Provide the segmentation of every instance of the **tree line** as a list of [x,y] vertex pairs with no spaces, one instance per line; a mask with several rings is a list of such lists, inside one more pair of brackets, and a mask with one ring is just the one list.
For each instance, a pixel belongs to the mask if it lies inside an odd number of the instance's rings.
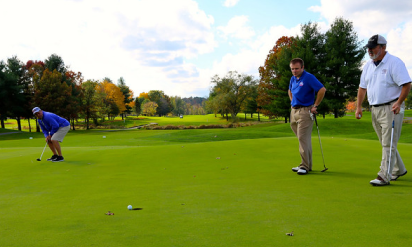
[[83,118],[86,124],[86,128],[89,129],[91,119],[96,126],[99,120],[104,122],[106,117],[112,119],[120,114],[123,118],[129,114],[158,116],[188,114],[205,114],[203,107],[205,99],[197,97],[193,98],[170,97],[162,91],[154,90],[144,93],[135,98],[133,92],[126,84],[124,78],[119,78],[116,85],[110,78],[106,77],[101,80],[84,80],[81,72],[75,72],[69,69],[60,56],[53,54],[43,61],[30,60],[24,63],[14,56],[4,61],[0,61],[0,116],[1,128],[5,128],[5,119],[12,118],[17,119],[18,129],[21,130],[21,119],[28,119],[33,118],[31,110],[34,106],[38,106],[47,111],[51,111],[68,119],[71,123],[73,130],[75,130],[75,120]]
[[[303,59],[305,70],[315,75],[324,85],[327,90],[325,97],[318,109],[319,114],[333,114],[335,118],[344,116],[348,102],[356,100],[357,91],[362,71],[362,64],[366,51],[353,28],[353,23],[342,18],[336,18],[326,33],[321,33],[318,24],[310,22],[301,26],[301,35],[290,37],[284,36],[278,39],[266,58],[263,66],[259,67],[259,82],[248,75],[242,75],[232,71],[222,78],[216,76],[212,78],[212,86],[207,104],[210,109],[215,113],[225,114],[230,113],[235,117],[239,111],[248,112],[259,112],[271,117],[281,117],[288,121],[290,114],[290,100],[288,96],[289,83],[292,75],[289,65],[292,59],[298,57]],[[363,107],[369,107],[366,99]]]
[[[267,116],[284,118],[286,123],[290,115],[290,100],[287,93],[291,76],[289,64],[292,58],[301,57],[305,63],[305,70],[315,75],[324,85],[327,90],[325,97],[318,109],[319,114],[333,114],[336,118],[344,116],[348,102],[355,101],[361,73],[363,61],[366,51],[353,28],[353,23],[342,18],[336,18],[325,33],[321,33],[318,24],[310,22],[301,26],[301,34],[294,37],[283,36],[276,41],[274,47],[269,51],[263,66],[259,67],[259,80],[250,75],[241,74],[236,71],[230,71],[223,77],[216,75],[210,79],[212,86],[207,99],[200,97],[182,98],[178,96],[169,96],[159,89],[141,93],[136,98],[122,77],[115,83],[108,77],[99,80],[85,80],[80,72],[71,71],[64,63],[62,58],[54,53],[44,61],[33,61],[21,62],[16,56],[0,62],[0,113],[1,127],[4,128],[4,121],[7,117],[16,118],[20,129],[20,118],[33,118],[30,110],[34,105],[52,111],[70,120],[74,129],[74,121],[80,118],[84,118],[88,129],[90,118],[97,124],[98,119],[113,118],[119,115],[123,117],[129,114],[152,116],[215,114],[220,114],[229,120],[229,114],[235,119],[240,111],[246,114],[262,113]],[[411,93],[406,101],[407,107],[412,107]],[[368,109],[366,98],[362,105]]]

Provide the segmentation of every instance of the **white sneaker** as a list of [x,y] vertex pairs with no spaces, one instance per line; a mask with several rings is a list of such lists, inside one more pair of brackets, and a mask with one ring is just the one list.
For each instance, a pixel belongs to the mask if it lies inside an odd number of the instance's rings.
[[293,167],[292,170],[294,172],[296,172],[301,168],[297,167]]
[[389,183],[391,182],[386,182],[379,176],[375,179],[370,181],[370,184],[374,186],[383,186],[391,184]]
[[304,175],[308,173],[308,171],[307,170],[303,168],[299,168],[299,170],[297,172],[298,175]]

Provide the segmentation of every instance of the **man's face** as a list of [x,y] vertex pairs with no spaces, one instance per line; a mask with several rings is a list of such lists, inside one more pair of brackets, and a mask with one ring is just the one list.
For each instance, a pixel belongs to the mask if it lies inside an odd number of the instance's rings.
[[300,63],[296,63],[292,64],[291,62],[290,66],[292,73],[294,76],[299,77],[301,76],[304,70],[304,68]]
[[372,48],[368,48],[368,53],[370,58],[375,61],[376,61],[377,59],[378,61],[381,56],[383,52],[383,49],[381,45],[377,45],[376,47]]
[[39,119],[41,119],[43,117],[43,113],[44,112],[40,111],[36,113],[35,112],[34,116]]

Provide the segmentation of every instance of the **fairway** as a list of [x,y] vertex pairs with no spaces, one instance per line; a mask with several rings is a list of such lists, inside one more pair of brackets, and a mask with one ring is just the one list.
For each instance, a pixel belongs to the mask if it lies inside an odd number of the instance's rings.
[[[299,164],[298,141],[292,134],[288,124],[255,126],[238,129],[198,130],[180,130],[70,131],[62,145],[66,162],[57,163],[47,162],[51,152],[47,149],[41,162],[36,161],[44,148],[44,139],[40,133],[23,133],[0,136],[0,186],[1,230],[0,246],[384,246],[411,246],[412,238],[409,232],[412,179],[409,174],[385,187],[373,187],[368,182],[375,178],[379,168],[381,149],[378,141],[344,137],[345,132],[334,136],[323,125],[327,120],[319,119],[320,129],[327,172],[321,173],[323,163],[316,131],[312,135],[314,171],[307,176],[299,176],[290,169]],[[399,143],[398,148],[407,167],[412,162],[411,143]],[[128,204],[143,210],[127,210]],[[105,215],[109,210],[115,215]],[[292,230],[295,236],[287,236]]]

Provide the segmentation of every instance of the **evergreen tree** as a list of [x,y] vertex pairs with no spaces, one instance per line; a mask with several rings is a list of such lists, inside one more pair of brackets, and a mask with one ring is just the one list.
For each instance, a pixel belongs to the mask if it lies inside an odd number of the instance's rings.
[[325,66],[321,69],[323,76],[324,84],[327,89],[327,93],[325,95],[325,102],[333,113],[336,118],[343,116],[345,112],[345,102],[351,97],[356,97],[361,74],[361,63],[366,51],[361,45],[356,33],[351,22],[342,18],[336,18],[331,27],[325,34],[326,39],[325,44]]

